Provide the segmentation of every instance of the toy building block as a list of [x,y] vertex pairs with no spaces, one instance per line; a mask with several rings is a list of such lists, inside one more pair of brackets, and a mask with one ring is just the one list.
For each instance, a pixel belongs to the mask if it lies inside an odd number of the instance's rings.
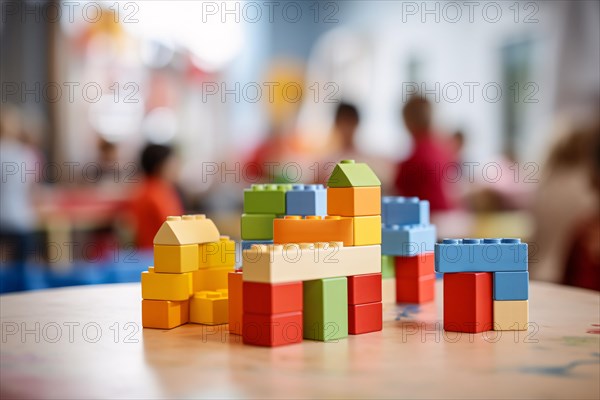
[[187,245],[154,245],[154,271],[158,273],[181,273],[194,271],[198,269],[198,245],[192,244]]
[[236,251],[235,241],[229,239],[229,236],[221,236],[218,242],[205,243],[198,246],[198,267],[203,268],[233,266],[235,265]]
[[320,243],[309,243],[278,245],[255,245],[249,250],[243,251],[243,280],[251,282],[276,283],[293,282],[335,277],[342,277],[381,272],[381,249],[379,245],[368,246],[344,247],[341,242]]
[[286,216],[282,218],[275,219],[273,223],[273,240],[274,244],[291,243],[332,242],[343,242],[345,246],[353,246],[353,220],[350,218],[335,216],[327,216],[323,218],[319,216],[307,216],[305,219],[300,216]]
[[327,214],[352,217],[353,216],[358,216],[381,215],[381,186],[373,186],[371,187],[329,187],[327,190]]
[[313,340],[328,341],[347,337],[348,333],[348,304],[347,281],[346,277],[339,277],[314,280],[304,282],[303,289],[304,298],[303,313],[303,330],[304,338]]
[[197,245],[203,243],[215,242],[219,241],[219,232],[212,220],[207,219],[205,215],[186,215],[182,216],[169,216],[159,229],[156,234],[153,241],[154,245],[188,245],[192,244]]
[[395,258],[395,276],[399,278],[413,278],[432,275],[434,274],[434,252],[428,252],[426,253],[422,253],[414,256],[406,257],[399,256]]
[[435,275],[431,274],[426,276],[405,278],[407,277],[396,277],[396,303],[407,303],[420,304],[433,301],[435,297]]
[[243,299],[243,282],[242,273],[238,272],[230,272],[228,275],[228,308],[229,324],[228,328],[230,333],[240,335],[242,334]]
[[383,311],[382,306],[382,302],[373,302],[375,303],[357,304],[348,306],[348,333],[354,335],[362,334],[371,332],[382,331],[382,315]]
[[520,239],[509,239],[491,238],[489,239],[444,239],[442,243],[435,244],[435,270],[442,273],[463,272],[491,272],[524,271],[528,270],[528,248],[526,243],[521,243]]
[[144,300],[142,302],[142,326],[145,328],[170,329],[187,323],[189,319],[189,300],[178,301],[160,300]]
[[234,265],[230,266],[222,267],[205,268],[192,272],[193,280],[193,292],[206,291],[213,291],[221,289],[228,289],[228,274],[234,271]]
[[493,310],[494,330],[498,331],[515,330],[527,330],[528,328],[529,317],[528,312],[528,300],[522,300],[520,301],[493,301]]
[[381,220],[381,216],[377,215],[375,216],[364,216],[352,217],[353,227],[353,245],[356,246],[370,245],[381,244],[382,239]]
[[430,223],[429,204],[428,200],[421,200],[417,197],[384,196],[382,199],[381,211],[383,223],[387,225],[427,225]]
[[227,290],[221,291],[204,291],[196,292],[190,300],[190,315],[189,322],[194,323],[209,325],[218,325],[228,323],[228,297]]
[[251,214],[286,214],[286,192],[292,189],[292,184],[253,184],[250,189],[244,189],[244,213]]
[[336,165],[328,181],[327,186],[330,187],[358,187],[381,186],[381,182],[380,181],[368,165],[364,163],[357,163],[353,160],[343,160]]
[[148,270],[141,273],[142,298],[149,300],[166,300],[179,301],[186,300],[192,295],[192,272],[178,274],[168,273],[156,273],[151,266]]
[[277,314],[302,311],[303,303],[303,287],[302,282],[296,282],[275,284],[254,282],[243,282],[243,302],[245,312],[256,314]]
[[508,300],[528,300],[529,275],[528,271],[520,271],[516,272],[494,272],[493,286],[494,300],[499,300],[503,301]]
[[254,244],[261,245],[266,245],[273,244],[273,240],[243,240],[242,239],[241,244],[242,251],[245,250],[250,249]]
[[299,184],[297,185],[293,185],[292,189],[286,192],[286,210],[285,214],[290,215],[311,216],[309,215],[323,216],[327,215],[328,211],[327,191],[321,184],[305,185]]
[[303,336],[303,313],[300,311],[288,313],[268,315],[262,314],[255,314],[244,312],[243,317],[243,343],[260,346],[268,346],[273,347],[302,342]]
[[382,254],[386,255],[403,256],[413,256],[421,253],[434,251],[436,236],[436,230],[434,225],[384,225],[382,229]]
[[397,257],[391,256],[382,255],[381,258],[382,279],[392,278],[395,277],[395,258]]
[[371,274],[350,276],[347,278],[348,286],[348,304],[352,305],[368,303],[381,302],[382,300],[382,280],[381,273],[377,273]]
[[245,240],[273,240],[273,222],[278,215],[273,214],[243,214],[241,218],[241,237]]
[[451,273],[449,274],[444,274],[443,280],[444,288],[444,329],[448,331],[472,333],[482,332],[492,330],[493,326],[492,273]]

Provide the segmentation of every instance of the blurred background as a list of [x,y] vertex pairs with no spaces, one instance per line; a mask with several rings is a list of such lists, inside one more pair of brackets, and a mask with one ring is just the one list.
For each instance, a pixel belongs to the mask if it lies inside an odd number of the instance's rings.
[[520,237],[529,242],[531,278],[600,290],[600,151],[598,121],[600,106],[600,3],[596,1],[432,2],[390,1],[288,1],[268,2],[158,1],[2,1],[1,34],[0,199],[0,290],[4,292],[83,284],[136,281],[152,260],[151,239],[165,216],[203,212],[215,221],[221,232],[238,240],[243,188],[259,182],[324,183],[336,160],[353,159],[369,163],[381,178],[385,194],[413,196],[429,199],[440,237]]

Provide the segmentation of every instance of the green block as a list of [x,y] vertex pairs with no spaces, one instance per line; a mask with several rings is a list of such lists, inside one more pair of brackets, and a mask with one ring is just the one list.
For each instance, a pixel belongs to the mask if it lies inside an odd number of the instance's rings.
[[347,277],[338,277],[307,281],[303,282],[303,334],[305,339],[328,341],[344,338],[348,336],[348,310]]
[[395,277],[395,258],[394,256],[390,256],[382,255],[382,279],[391,278]]
[[291,190],[293,185],[289,184],[269,184],[265,185],[261,184],[253,184],[250,189],[244,189],[244,212],[254,214],[285,214],[286,210],[286,191]]
[[328,181],[327,186],[330,187],[356,187],[381,186],[380,180],[366,163],[357,163],[353,160],[343,160],[336,165]]
[[243,214],[241,218],[241,236],[243,240],[273,240],[273,220],[278,216],[275,214]]

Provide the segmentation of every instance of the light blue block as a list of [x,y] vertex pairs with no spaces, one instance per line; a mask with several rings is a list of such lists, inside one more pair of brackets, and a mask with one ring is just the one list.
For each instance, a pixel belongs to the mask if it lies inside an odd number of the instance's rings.
[[241,246],[242,250],[246,250],[251,248],[254,244],[264,245],[273,244],[273,240],[242,240],[241,242]]
[[315,185],[317,184],[307,185],[298,184],[293,186],[292,189],[286,192],[286,215],[313,216],[311,215],[322,216],[327,215],[327,192],[323,185]]
[[434,225],[382,225],[382,255],[405,256],[412,256],[433,251],[436,238],[436,230]]
[[430,211],[429,202],[426,200],[421,200],[417,197],[386,196],[382,198],[382,223],[388,225],[428,225],[430,222]]
[[521,243],[520,239],[508,238],[504,239],[493,238],[491,239],[444,239],[443,242],[435,245],[435,271],[443,273],[468,272],[495,272],[518,271],[528,271],[528,247],[526,243]]
[[521,271],[517,272],[495,272],[493,279],[493,293],[494,300],[528,300],[529,275],[528,271]]

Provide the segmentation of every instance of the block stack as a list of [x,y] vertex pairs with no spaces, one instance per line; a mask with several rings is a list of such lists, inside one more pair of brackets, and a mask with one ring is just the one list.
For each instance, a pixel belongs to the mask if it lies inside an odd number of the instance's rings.
[[435,270],[444,274],[444,329],[450,331],[474,333],[492,330],[526,330],[528,325],[528,288],[529,284],[528,265],[528,246],[519,239],[445,239],[440,243],[435,245]]
[[434,247],[436,236],[435,226],[429,223],[429,202],[415,197],[387,197],[382,198],[382,255],[383,253],[382,268],[389,277],[392,267],[396,285],[396,303],[424,303],[434,300],[435,290],[434,255]]

